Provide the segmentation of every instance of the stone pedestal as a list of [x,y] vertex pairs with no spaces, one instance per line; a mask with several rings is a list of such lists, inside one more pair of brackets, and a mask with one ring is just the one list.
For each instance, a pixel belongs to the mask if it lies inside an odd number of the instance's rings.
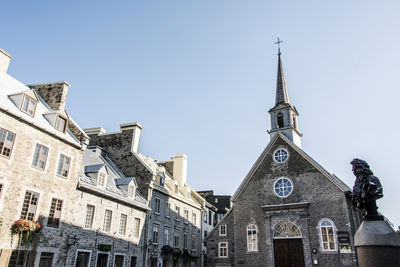
[[379,221],[364,221],[359,228],[354,237],[355,245],[357,249],[357,255],[359,267],[396,267],[400,266],[400,237],[389,225],[386,221],[381,220]]

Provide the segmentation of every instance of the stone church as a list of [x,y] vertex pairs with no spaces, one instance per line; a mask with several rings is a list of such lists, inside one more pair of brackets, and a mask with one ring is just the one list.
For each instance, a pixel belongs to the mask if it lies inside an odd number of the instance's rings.
[[334,175],[328,172],[303,150],[301,144],[302,135],[299,131],[297,121],[298,111],[290,102],[282,65],[281,54],[279,49],[275,106],[269,110],[271,120],[270,141],[234,194],[232,208],[216,226],[206,239],[207,251],[207,266],[274,266],[279,267],[294,266],[357,266],[353,237],[360,223],[360,217],[357,211],[351,206],[349,197],[345,194],[350,188]]

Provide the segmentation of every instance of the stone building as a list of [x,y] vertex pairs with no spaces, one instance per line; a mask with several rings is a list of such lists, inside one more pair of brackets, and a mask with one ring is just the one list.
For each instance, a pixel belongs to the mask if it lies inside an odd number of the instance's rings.
[[207,201],[205,201],[205,206],[204,210],[202,214],[202,225],[201,229],[202,233],[202,251],[201,260],[202,266],[207,266],[206,262],[207,252],[206,246],[204,241],[207,236],[212,230],[216,224],[216,220],[215,220],[218,209]]
[[225,215],[230,209],[232,205],[232,197],[229,195],[215,195],[213,190],[209,190],[207,191],[198,191],[199,194],[204,197],[207,202],[211,204],[218,209],[215,213],[215,217],[214,219],[217,224]]
[[[69,85],[65,82],[26,86],[6,73],[11,58],[6,52],[0,49],[0,218],[1,222],[0,227],[0,266],[19,266],[25,257],[28,266],[64,266],[66,261],[68,246],[67,242],[70,226],[79,224],[81,219],[75,215],[76,208],[73,201],[76,197],[76,187],[78,180],[83,152],[88,142],[88,137],[71,118],[65,109],[66,97]],[[18,234],[11,234],[10,230],[18,219],[24,219],[30,221],[39,221],[42,227],[39,235],[33,234],[30,239],[31,243],[27,253],[18,253]],[[33,226],[29,229],[34,230]]]
[[201,242],[201,215],[204,205],[204,199],[187,184],[187,157],[183,154],[175,155],[170,161],[158,162],[144,155],[139,152],[139,144],[142,127],[139,123],[129,123],[120,125],[120,131],[115,133],[106,133],[103,128],[93,128],[84,130],[91,137],[90,145],[100,146],[124,174],[130,177],[135,177],[137,182],[137,188],[149,202],[152,210],[148,217],[147,229],[144,233],[146,252],[146,258],[143,266],[200,266]]
[[126,177],[99,147],[90,147],[84,151],[81,173],[79,179],[76,203],[78,207],[76,217],[80,218],[80,223],[71,237],[72,243],[69,254],[67,266],[112,266],[117,267],[132,266],[142,266],[144,258],[144,236],[143,231],[146,220],[146,216],[150,209],[145,198],[136,190],[137,184],[134,177]]
[[350,188],[334,175],[326,170],[301,149],[301,135],[298,129],[297,117],[298,113],[295,107],[290,103],[282,66],[280,50],[278,56],[278,70],[275,106],[269,110],[271,118],[270,142],[259,157],[233,196],[233,206],[206,239],[209,266],[353,266],[357,266],[353,237],[360,222],[358,214],[351,206],[349,199],[345,193]]

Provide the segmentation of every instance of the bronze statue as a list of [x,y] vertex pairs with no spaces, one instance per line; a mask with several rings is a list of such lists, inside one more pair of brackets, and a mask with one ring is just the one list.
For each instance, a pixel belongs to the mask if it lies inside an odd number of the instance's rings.
[[383,197],[383,189],[381,184],[378,178],[374,176],[372,171],[371,171],[367,162],[363,160],[355,158],[349,163],[353,166],[352,170],[356,178],[355,183],[353,187],[353,191],[351,195],[353,204],[364,212],[364,220],[383,220],[383,216],[379,215],[377,211],[378,208],[376,204],[376,200]]

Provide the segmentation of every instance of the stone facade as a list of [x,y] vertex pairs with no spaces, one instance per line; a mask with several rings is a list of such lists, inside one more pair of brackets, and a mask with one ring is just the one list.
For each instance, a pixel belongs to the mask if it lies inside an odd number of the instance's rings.
[[[204,205],[204,199],[191,188],[186,182],[186,156],[182,154],[175,156],[173,160],[162,162],[158,162],[142,154],[138,150],[142,126],[137,123],[121,124],[121,131],[107,134],[103,128],[92,128],[84,130],[91,137],[90,145],[100,146],[121,170],[129,177],[135,177],[140,193],[147,198],[152,209],[147,219],[147,229],[145,236],[146,257],[144,266],[200,266],[201,244],[201,215]],[[184,251],[186,257],[163,253],[167,246],[177,251]],[[177,236],[175,242],[175,232]]]
[[[301,144],[294,136],[288,134],[288,130],[297,132],[297,126],[294,121],[287,118],[277,122],[277,113],[288,114],[296,109],[290,105],[279,52],[278,75],[277,92],[276,105],[270,112],[272,120],[271,141],[257,160],[234,195],[232,208],[218,224],[206,239],[209,266],[332,266],[357,266],[356,254],[353,237],[360,222],[359,214],[350,204],[350,200],[346,193],[350,188],[334,175],[330,174],[300,148]],[[221,235],[221,227],[225,229]]]

